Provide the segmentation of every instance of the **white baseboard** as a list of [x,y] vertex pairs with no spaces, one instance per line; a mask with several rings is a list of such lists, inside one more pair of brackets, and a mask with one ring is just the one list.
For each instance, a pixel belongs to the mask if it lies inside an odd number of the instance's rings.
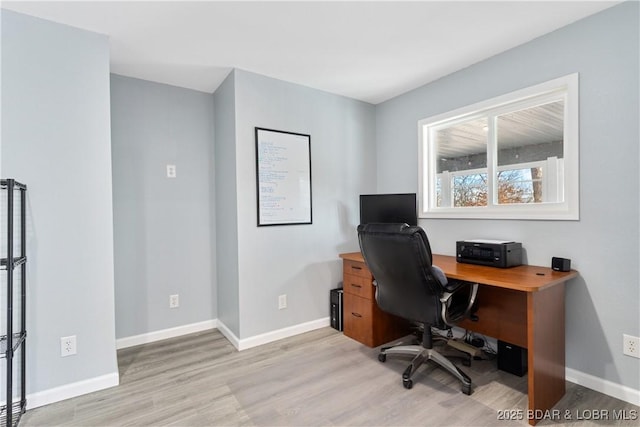
[[636,390],[632,388],[599,378],[586,373],[569,368],[565,368],[565,379],[569,381],[618,399],[622,400],[635,405],[640,406],[640,390]]
[[171,328],[147,333],[123,338],[116,339],[116,349],[121,349],[149,343],[188,334],[216,328],[219,325],[217,319],[214,319],[205,321]]
[[222,321],[218,320],[217,327],[219,332],[238,350],[239,350],[240,342],[239,338],[225,325]]
[[113,387],[119,385],[119,374],[117,372],[101,376],[68,384],[43,391],[26,395],[27,403],[27,409],[32,409],[71,398],[101,390]]
[[330,326],[330,319],[327,317],[273,331],[247,338],[241,340],[221,322],[218,320],[218,329],[232,344],[236,349],[240,351],[282,339],[328,326]]

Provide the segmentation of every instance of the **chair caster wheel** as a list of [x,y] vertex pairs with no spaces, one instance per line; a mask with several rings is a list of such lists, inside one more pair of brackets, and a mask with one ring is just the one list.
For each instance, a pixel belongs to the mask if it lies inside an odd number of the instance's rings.
[[413,383],[412,380],[408,379],[409,380],[403,380],[403,384],[404,388],[409,389],[411,389],[413,387]]
[[462,392],[466,395],[471,395],[471,386],[470,384],[468,385],[463,385],[462,388]]
[[383,363],[386,362],[386,354],[382,353],[381,353],[379,354],[378,355],[378,360]]

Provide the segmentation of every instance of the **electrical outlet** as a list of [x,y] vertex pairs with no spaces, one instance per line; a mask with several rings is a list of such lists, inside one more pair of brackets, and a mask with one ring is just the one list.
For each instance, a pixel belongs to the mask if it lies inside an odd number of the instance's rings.
[[633,357],[640,358],[640,337],[636,337],[625,334],[623,334],[623,354]]
[[178,308],[179,306],[179,294],[169,295],[169,308]]
[[167,173],[167,177],[170,178],[176,178],[177,174],[176,173],[176,166],[174,165],[167,165],[166,167]]
[[285,294],[278,296],[278,309],[281,310],[287,308],[287,295]]
[[76,338],[75,334],[74,336],[60,337],[60,351],[61,357],[65,357],[77,354]]

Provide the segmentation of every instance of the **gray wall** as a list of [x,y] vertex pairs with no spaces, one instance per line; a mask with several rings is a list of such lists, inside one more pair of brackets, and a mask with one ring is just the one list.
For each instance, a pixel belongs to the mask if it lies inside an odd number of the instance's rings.
[[[375,187],[375,111],[372,105],[294,84],[242,71],[235,70],[237,215],[238,236],[240,339],[302,323],[328,317],[328,290],[341,283],[342,270],[338,253],[357,248],[355,228],[358,221],[358,194],[373,191]],[[301,225],[256,227],[255,127],[263,127],[311,135],[312,187],[313,225]],[[281,293],[288,295],[288,309],[278,311],[278,297]]]
[[[215,268],[211,247],[211,213],[216,209],[210,198],[213,186],[210,182],[210,152],[213,147],[213,95],[205,93],[116,75],[111,76],[111,100],[116,310],[116,338],[122,338],[215,319],[217,306]],[[168,308],[171,294],[179,294],[180,307],[172,309]],[[176,165],[177,178],[166,178],[166,164]]]
[[218,294],[218,320],[236,336],[240,334],[238,245],[238,219],[236,165],[236,126],[234,70],[233,70],[214,94],[215,116],[215,148],[214,152],[215,192],[212,199],[217,207],[215,220]]
[[[27,393],[32,394],[77,382],[102,377],[108,383],[117,383],[118,379],[115,345],[113,239],[109,102],[109,46],[107,37],[3,10],[2,15],[2,177],[13,177],[27,184],[28,190],[27,379]],[[60,358],[60,336],[77,335],[77,355]]]
[[468,238],[512,239],[523,243],[529,264],[549,265],[552,256],[572,258],[572,266],[580,272],[580,277],[568,283],[566,295],[566,364],[569,376],[584,373],[638,390],[640,386],[640,362],[622,354],[622,334],[640,335],[639,300],[639,149],[639,11],[637,2],[627,2],[566,27],[377,106],[378,191],[384,192],[418,189],[418,120],[575,72],[580,73],[580,221],[421,220],[420,224],[427,230],[434,252],[454,255],[456,240]]

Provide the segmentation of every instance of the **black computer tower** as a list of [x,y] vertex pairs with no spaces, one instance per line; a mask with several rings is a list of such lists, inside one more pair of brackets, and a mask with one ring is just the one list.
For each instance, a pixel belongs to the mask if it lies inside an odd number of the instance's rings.
[[339,331],[343,331],[343,290],[344,289],[340,288],[330,290],[330,323],[333,328]]
[[498,367],[499,369],[513,374],[519,376],[523,376],[527,371],[527,349],[502,341],[498,340]]

